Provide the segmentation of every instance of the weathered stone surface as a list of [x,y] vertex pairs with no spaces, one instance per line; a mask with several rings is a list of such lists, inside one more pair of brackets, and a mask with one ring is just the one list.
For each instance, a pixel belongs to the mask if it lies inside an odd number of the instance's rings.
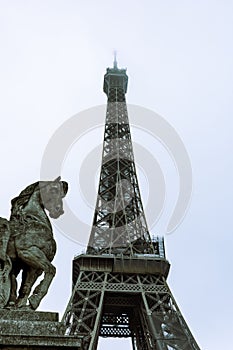
[[[50,221],[44,209],[48,211],[50,217],[57,218],[64,213],[63,208],[63,201],[68,189],[68,184],[64,181],[60,181],[60,177],[53,181],[39,181],[26,187],[16,198],[12,199],[11,215],[9,221],[0,217],[0,308],[4,308],[12,307],[20,309],[29,305],[31,309],[36,310],[44,296],[45,296],[54,277],[56,270],[52,263],[56,250],[56,243],[53,237],[52,229]],[[17,277],[22,270],[21,286],[17,289]],[[33,288],[42,272],[44,272],[44,277],[37,286]]]
[[58,321],[58,314],[50,312],[17,311],[7,310],[0,310],[0,348],[5,350],[22,349],[20,350],[48,349],[52,350],[59,349],[82,349],[81,344],[81,337],[73,336],[65,336],[65,330],[63,324]]
[[26,320],[33,321],[41,321],[41,322],[45,321],[58,322],[59,318],[59,317],[58,313],[54,312],[44,312],[35,311],[37,312],[31,311],[22,311],[17,309],[15,310],[0,309],[0,320],[21,320],[28,321]]

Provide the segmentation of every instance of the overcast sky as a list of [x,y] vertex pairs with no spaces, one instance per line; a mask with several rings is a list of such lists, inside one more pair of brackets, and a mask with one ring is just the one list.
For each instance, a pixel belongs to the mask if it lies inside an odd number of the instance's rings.
[[[88,108],[107,103],[102,90],[103,76],[107,67],[112,65],[112,51],[117,48],[119,66],[126,67],[129,77],[128,102],[151,109],[166,119],[180,136],[188,152],[192,165],[194,186],[191,204],[184,220],[173,234],[165,236],[167,257],[172,265],[168,281],[178,304],[201,349],[216,350],[229,348],[230,341],[229,337],[233,328],[232,313],[233,309],[232,294],[232,252],[233,240],[232,225],[233,175],[232,152],[232,115],[233,49],[232,45],[233,25],[233,4],[231,0],[178,1],[86,1],[76,0],[24,1],[0,0],[0,61],[1,171],[1,216],[9,218],[10,200],[29,184],[40,179],[41,162],[46,146],[56,130],[72,116]],[[82,250],[83,246],[67,238],[64,234],[55,228],[54,232],[59,249],[54,262],[58,270],[49,293],[40,306],[40,310],[58,311],[62,315],[71,293],[71,263],[73,256]],[[64,165],[63,173],[70,184],[70,198],[77,192],[78,208],[72,208],[76,215],[84,216],[86,221],[91,223],[93,213],[84,201],[80,201],[78,185],[74,180],[78,178],[79,160],[78,142],[71,152],[73,161],[69,163],[69,154]],[[113,350],[119,348],[119,340],[101,341],[99,349],[109,349],[109,341]],[[148,194],[145,181],[142,176],[141,192],[145,202]],[[90,153],[90,133],[82,142]],[[159,231],[160,222],[152,228],[152,234],[165,234]],[[99,129],[96,144],[100,142],[103,130]],[[120,349],[131,349],[125,340]],[[75,150],[77,150],[77,164],[75,160]],[[87,176],[92,176],[87,167]],[[93,203],[96,196],[93,190]]]

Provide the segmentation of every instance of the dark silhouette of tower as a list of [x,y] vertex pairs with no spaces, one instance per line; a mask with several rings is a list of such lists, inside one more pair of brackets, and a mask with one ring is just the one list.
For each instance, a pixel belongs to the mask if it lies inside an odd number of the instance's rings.
[[170,265],[166,259],[163,239],[158,237],[152,240],[149,234],[141,200],[134,160],[125,96],[127,89],[128,78],[125,69],[119,69],[115,58],[113,68],[108,68],[104,78],[104,91],[108,98],[103,148],[102,162],[97,199],[92,229],[86,253],[78,256],[73,261],[73,291],[63,319],[66,326],[66,335],[83,336],[82,350],[97,350],[98,337],[131,337],[133,350],[200,350],[185,321],[166,282]]

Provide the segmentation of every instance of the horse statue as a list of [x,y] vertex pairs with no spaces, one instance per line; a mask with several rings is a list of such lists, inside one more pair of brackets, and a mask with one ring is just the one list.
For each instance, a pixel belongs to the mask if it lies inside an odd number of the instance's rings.
[[[64,213],[62,200],[65,196],[68,190],[68,184],[59,177],[53,181],[39,181],[28,186],[19,195],[11,201],[12,206],[10,220],[0,218],[0,308],[8,308],[36,310],[45,294],[46,295],[56,271],[55,267],[51,264],[56,252],[56,243],[54,239],[51,225],[45,210],[48,210],[50,218],[57,218]],[[43,278],[31,295],[31,290],[37,279],[44,272]],[[19,291],[17,289],[17,277],[22,270],[22,276]]]

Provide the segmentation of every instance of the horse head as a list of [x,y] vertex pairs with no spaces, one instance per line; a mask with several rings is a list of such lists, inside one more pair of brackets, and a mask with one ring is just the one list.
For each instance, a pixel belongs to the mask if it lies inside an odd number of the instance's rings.
[[42,181],[39,183],[40,189],[41,198],[44,208],[48,210],[50,218],[55,218],[55,219],[62,215],[64,213],[63,208],[63,202],[62,200],[65,196],[68,190],[68,183],[64,181],[63,180],[62,182],[60,177],[59,177],[53,181],[50,181],[46,182]]

